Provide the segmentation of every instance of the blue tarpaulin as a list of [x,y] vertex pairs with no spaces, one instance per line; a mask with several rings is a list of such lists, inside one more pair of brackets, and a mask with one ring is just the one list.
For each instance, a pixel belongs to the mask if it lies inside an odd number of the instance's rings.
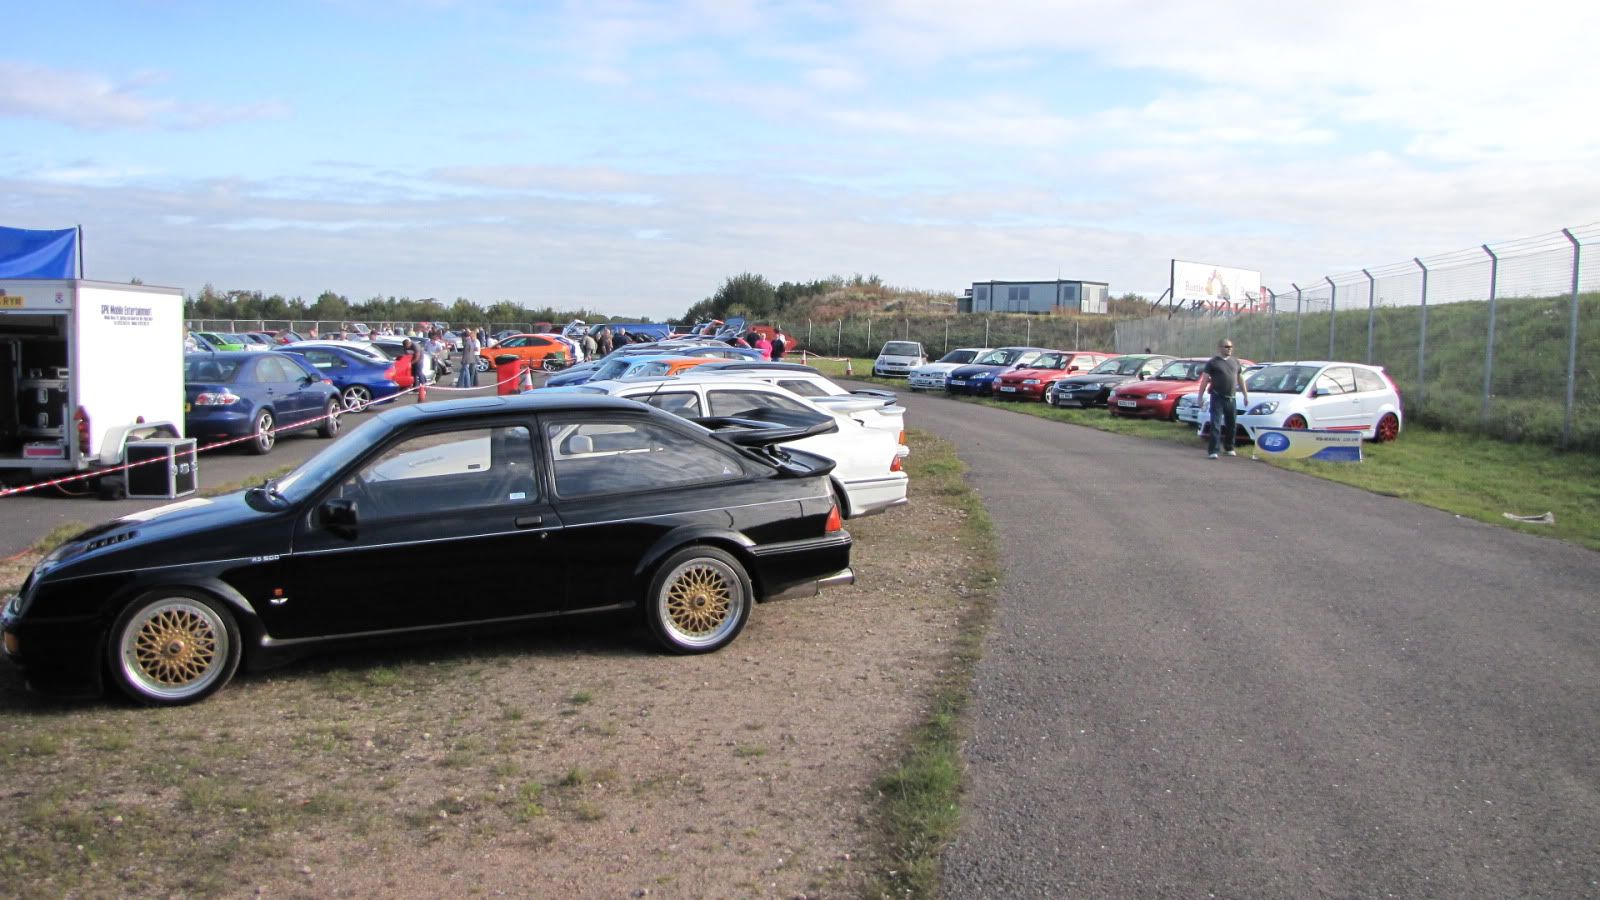
[[79,232],[77,228],[57,230],[31,230],[0,227],[0,279],[70,279],[78,277],[78,250]]

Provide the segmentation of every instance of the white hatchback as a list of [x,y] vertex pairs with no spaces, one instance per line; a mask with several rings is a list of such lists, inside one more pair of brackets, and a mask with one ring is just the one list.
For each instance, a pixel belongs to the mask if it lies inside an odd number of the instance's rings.
[[981,355],[988,352],[992,348],[959,348],[950,351],[937,361],[918,366],[912,369],[908,376],[908,385],[913,391],[926,390],[945,390],[948,374],[957,368],[971,363]]
[[911,370],[927,362],[924,348],[920,343],[912,341],[889,341],[884,344],[873,364],[873,375],[881,377],[907,377]]
[[1394,441],[1403,426],[1401,393],[1382,367],[1345,362],[1310,361],[1269,364],[1246,378],[1249,405],[1237,422],[1253,435],[1256,428],[1312,429],[1359,432],[1375,441]]

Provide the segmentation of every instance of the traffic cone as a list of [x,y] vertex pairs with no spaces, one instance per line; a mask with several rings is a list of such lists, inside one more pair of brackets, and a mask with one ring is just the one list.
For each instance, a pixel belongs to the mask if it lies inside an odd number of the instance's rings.
[[426,401],[426,381],[421,381],[418,386],[418,403]]
[[523,392],[534,390],[534,386],[530,368],[525,365],[522,369],[519,384],[519,390]]
[[853,376],[853,360],[847,358],[846,362],[845,373],[848,376]]

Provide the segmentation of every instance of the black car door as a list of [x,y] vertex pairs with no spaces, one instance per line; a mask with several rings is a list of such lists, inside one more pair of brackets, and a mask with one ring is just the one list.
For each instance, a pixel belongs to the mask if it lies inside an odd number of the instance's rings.
[[730,503],[736,505],[737,486],[749,477],[737,456],[660,419],[619,411],[598,415],[542,417],[543,448],[550,465],[555,502],[566,530],[567,570],[571,576],[569,608],[579,610],[638,603],[643,586],[636,576],[647,553],[675,529],[705,526],[722,532],[731,527]]
[[[298,524],[287,569],[288,600],[270,612],[269,631],[277,638],[396,630],[527,617],[558,612],[564,604],[562,526],[537,473],[531,429],[526,421],[478,421],[407,430],[374,450],[316,499]],[[354,507],[354,527],[338,523],[340,505]]]

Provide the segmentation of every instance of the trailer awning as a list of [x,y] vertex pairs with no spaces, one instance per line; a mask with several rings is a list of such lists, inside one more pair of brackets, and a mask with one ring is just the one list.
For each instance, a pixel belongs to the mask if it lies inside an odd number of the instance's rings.
[[75,228],[56,230],[32,230],[0,227],[0,279],[72,279],[78,277],[78,252],[79,230]]

